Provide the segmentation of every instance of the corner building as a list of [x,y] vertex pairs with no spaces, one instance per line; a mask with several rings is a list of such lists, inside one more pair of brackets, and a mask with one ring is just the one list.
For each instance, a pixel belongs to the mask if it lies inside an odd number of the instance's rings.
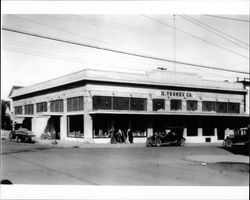
[[224,82],[204,80],[195,74],[168,72],[170,71],[153,71],[142,74],[138,73],[129,73],[109,71],[91,70],[87,69],[82,71],[71,74],[41,83],[26,87],[12,90],[10,94],[11,101],[12,117],[16,124],[31,130],[39,137],[43,133],[55,133],[57,139],[64,140],[76,140],[85,142],[102,143],[110,143],[110,138],[108,132],[112,127],[126,131],[129,127],[132,130],[135,143],[145,142],[147,137],[156,132],[178,127],[183,129],[183,133],[188,142],[222,142],[228,133],[234,129],[246,126],[250,117],[246,113],[246,91],[242,83],[236,82]]

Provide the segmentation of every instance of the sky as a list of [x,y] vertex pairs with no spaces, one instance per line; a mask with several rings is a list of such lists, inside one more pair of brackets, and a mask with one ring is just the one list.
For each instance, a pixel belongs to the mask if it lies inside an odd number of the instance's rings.
[[[172,60],[233,70],[249,72],[249,22],[249,15],[185,15],[181,14],[175,15],[154,15],[150,14],[142,15],[114,15],[67,14],[63,15],[55,14],[4,14],[2,18],[2,28],[6,28],[79,43],[113,49]],[[242,73],[235,73],[201,68],[136,57],[90,48],[60,42],[2,30],[2,56],[1,79],[1,99],[7,99],[12,86],[26,86],[41,82],[88,68],[94,69],[111,70],[142,73],[162,67],[170,71],[200,74],[204,79],[210,79],[236,81],[237,77],[243,78],[250,76]],[[208,31],[208,26],[219,31],[219,35]],[[202,23],[203,27],[196,25]]]

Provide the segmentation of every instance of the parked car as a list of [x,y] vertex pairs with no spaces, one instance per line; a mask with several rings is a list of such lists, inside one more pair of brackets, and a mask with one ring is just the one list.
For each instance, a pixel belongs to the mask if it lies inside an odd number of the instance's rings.
[[19,142],[19,141],[23,142],[27,141],[25,142],[32,142],[32,137],[36,137],[35,136],[32,131],[27,130],[29,129],[23,128],[19,128],[18,130],[14,130],[10,132],[9,137],[9,139],[10,141],[14,140],[15,142]]
[[238,144],[249,145],[250,141],[249,142],[250,138],[249,139],[250,135],[250,128],[248,127],[244,127],[246,128],[241,128],[237,130],[234,131],[234,134],[232,134],[226,137],[225,141],[224,139],[223,145],[227,147],[231,147],[233,145]]
[[183,130],[181,129],[176,129],[174,130],[167,130],[164,132],[162,132],[154,133],[153,136],[148,137],[146,141],[146,146],[149,147],[154,146],[159,147],[162,145],[175,145],[179,146],[184,145],[184,144],[186,140],[183,136]]

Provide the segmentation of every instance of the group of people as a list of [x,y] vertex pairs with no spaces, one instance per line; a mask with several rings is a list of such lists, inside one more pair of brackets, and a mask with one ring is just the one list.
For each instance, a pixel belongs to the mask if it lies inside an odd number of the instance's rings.
[[131,129],[126,130],[128,131],[123,131],[120,129],[119,128],[116,132],[114,128],[111,128],[109,132],[111,140],[111,144],[120,143],[133,143],[133,134],[131,130]]

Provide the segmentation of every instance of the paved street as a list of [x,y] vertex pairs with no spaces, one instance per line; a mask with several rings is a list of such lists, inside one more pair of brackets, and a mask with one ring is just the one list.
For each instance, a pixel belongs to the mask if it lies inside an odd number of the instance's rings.
[[16,184],[58,184],[103,185],[155,185],[178,186],[217,186],[221,185],[226,186],[248,186],[249,182],[249,168],[248,164],[221,164],[203,163],[185,159],[193,155],[197,156],[202,155],[235,155],[230,152],[222,148],[214,146],[190,146],[178,147],[174,146],[155,148],[138,147],[138,146],[126,148],[76,148],[37,144],[17,143],[2,140],[2,179],[7,179]]

